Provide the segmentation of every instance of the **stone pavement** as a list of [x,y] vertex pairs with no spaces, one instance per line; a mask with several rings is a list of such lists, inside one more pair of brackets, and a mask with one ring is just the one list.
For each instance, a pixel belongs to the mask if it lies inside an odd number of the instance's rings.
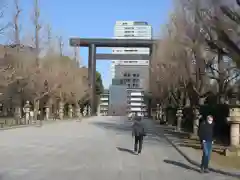
[[48,126],[13,129],[5,131],[0,131],[0,180],[81,180],[162,180],[170,180],[174,179],[179,180],[229,180],[235,178],[228,176],[224,176],[218,173],[200,174],[197,168],[188,163],[166,140],[164,137],[156,133],[153,123],[145,119],[148,135],[145,139],[144,147],[142,154],[138,156],[132,154],[133,140],[131,136],[131,122],[121,117],[94,117],[82,122],[72,121],[66,121],[48,124]]

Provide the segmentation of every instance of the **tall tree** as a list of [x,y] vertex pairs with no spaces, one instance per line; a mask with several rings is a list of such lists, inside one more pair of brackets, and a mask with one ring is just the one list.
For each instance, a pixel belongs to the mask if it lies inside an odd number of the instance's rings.
[[59,52],[60,56],[63,56],[63,47],[64,45],[62,36],[59,36],[58,39],[59,48]]
[[96,74],[96,95],[99,95],[103,93],[104,87],[103,86],[101,74],[97,71]]
[[20,14],[22,11],[19,6],[19,0],[14,0],[15,10],[14,19],[13,17],[14,31],[14,40],[15,44],[19,45],[21,44],[20,41],[20,33],[19,22],[19,18]]
[[39,62],[40,46],[40,34],[41,26],[39,22],[40,15],[39,0],[34,0],[34,18],[35,34],[35,46],[36,50],[35,48],[36,56],[36,64],[38,68],[39,66]]

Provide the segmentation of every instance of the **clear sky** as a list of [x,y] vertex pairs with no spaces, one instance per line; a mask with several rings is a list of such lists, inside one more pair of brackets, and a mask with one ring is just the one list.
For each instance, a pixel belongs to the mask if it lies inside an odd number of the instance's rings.
[[[68,42],[68,38],[72,37],[95,38],[101,38],[103,37],[108,38],[113,37],[114,27],[115,21],[120,20],[146,21],[153,26],[154,35],[157,36],[160,34],[161,26],[166,23],[172,7],[172,0],[119,0],[121,1],[113,0],[39,0],[41,12],[40,23],[45,24],[50,23],[56,35],[63,35],[66,45]],[[33,15],[33,6],[34,0],[19,0],[21,4],[21,8],[24,10],[21,16],[22,24],[22,29],[25,33],[30,31],[32,23],[30,15]],[[107,88],[111,82],[110,61],[97,61],[97,70],[102,74],[104,85]],[[88,57],[87,49],[80,49],[80,54],[83,64],[87,66],[87,55]],[[102,49],[98,52],[110,52],[110,49]],[[12,0],[7,0],[7,2],[14,1]],[[11,7],[10,2],[7,6]]]

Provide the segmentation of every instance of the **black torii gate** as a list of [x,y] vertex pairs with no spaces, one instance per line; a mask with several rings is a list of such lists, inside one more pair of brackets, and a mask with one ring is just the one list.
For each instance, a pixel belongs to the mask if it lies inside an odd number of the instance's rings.
[[[134,39],[117,39],[95,38],[70,38],[70,46],[77,47],[88,47],[89,51],[88,62],[88,77],[90,89],[90,104],[92,111],[92,115],[96,115],[96,98],[95,94],[96,86],[96,61],[97,59],[102,60],[107,60],[105,59],[114,60],[150,60],[149,63],[150,62],[149,66],[151,67],[151,56],[153,51],[154,45],[156,45],[156,40]],[[140,48],[148,48],[150,49],[150,53],[149,55],[141,54],[96,54],[96,48],[98,47],[121,47]],[[149,79],[149,84],[150,82],[150,77]],[[151,71],[148,72],[151,73]]]

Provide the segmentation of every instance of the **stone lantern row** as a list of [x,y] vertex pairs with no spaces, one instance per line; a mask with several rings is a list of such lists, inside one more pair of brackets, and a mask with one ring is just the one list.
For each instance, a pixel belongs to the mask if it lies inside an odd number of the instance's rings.
[[[228,118],[227,119],[228,122],[230,126],[230,146],[225,151],[226,154],[233,154],[239,156],[240,156],[240,108],[238,107],[232,107],[234,108],[230,108],[230,113]],[[199,108],[195,108],[194,110],[193,129],[193,135],[195,138],[198,134],[198,131],[200,119],[202,116],[200,113]],[[177,110],[176,115],[177,121],[177,125],[176,129],[177,131],[181,131],[181,126],[183,118],[183,112],[182,107],[179,107]],[[156,113],[156,119],[162,121],[166,121],[166,117],[163,111],[162,107],[157,104]]]
[[[83,117],[87,116],[91,116],[91,107],[89,106],[85,106],[83,109],[83,113],[81,113],[81,109],[79,105],[76,105],[75,109],[74,110],[72,104],[68,105],[68,118],[73,118],[74,116],[74,111],[75,113],[75,117],[77,118],[81,118],[83,115]],[[29,122],[32,118],[33,120],[33,115],[31,111],[31,106],[29,101],[26,101],[25,106],[24,104],[23,110],[26,123],[27,122]],[[58,117],[60,120],[64,118],[64,103],[60,102],[59,105],[58,113]],[[49,107],[45,107],[45,117],[43,117],[47,120],[49,120],[50,114],[50,109]],[[40,113],[39,111],[38,113]]]

